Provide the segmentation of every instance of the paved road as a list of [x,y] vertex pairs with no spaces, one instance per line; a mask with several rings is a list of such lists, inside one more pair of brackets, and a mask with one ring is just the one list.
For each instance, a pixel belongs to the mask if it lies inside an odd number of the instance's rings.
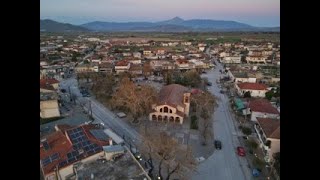
[[206,160],[200,164],[198,168],[198,172],[194,174],[192,179],[199,180],[197,179],[205,180],[209,180],[213,179],[220,180],[247,180],[251,179],[250,170],[247,165],[248,165],[247,160],[243,157],[239,157],[236,153],[236,147],[240,145],[238,138],[238,131],[235,127],[233,123],[233,118],[229,108],[229,100],[227,96],[218,92],[220,91],[219,84],[216,83],[216,81],[220,76],[219,70],[222,69],[222,65],[216,62],[218,64],[214,70],[210,70],[207,74],[202,75],[203,77],[207,77],[210,82],[212,82],[212,86],[208,88],[210,92],[220,98],[219,105],[214,114],[213,121],[213,129],[214,137],[222,142],[222,150],[217,150]]
[[70,90],[72,94],[76,95],[77,99],[77,103],[83,104],[85,111],[89,109],[90,105],[89,101],[91,102],[92,114],[92,115],[97,123],[103,122],[106,126],[110,128],[119,135],[121,136],[125,135],[125,138],[130,138],[128,139],[133,140],[134,144],[140,142],[140,136],[135,129],[131,127],[127,124],[121,119],[116,117],[116,115],[106,108],[92,97],[88,98],[89,97],[82,97],[82,96],[78,88],[77,82],[75,78],[70,78],[65,80],[60,83],[60,87],[68,90],[69,85],[70,86]]

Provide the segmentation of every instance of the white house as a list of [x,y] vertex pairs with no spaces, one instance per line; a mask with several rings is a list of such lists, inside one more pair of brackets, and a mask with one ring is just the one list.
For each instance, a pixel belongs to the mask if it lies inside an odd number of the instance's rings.
[[230,55],[231,54],[226,52],[222,52],[219,54],[220,58],[223,58]]
[[144,49],[146,50],[143,50],[143,55],[149,55],[153,52],[152,51],[148,49]]
[[250,63],[262,63],[266,64],[266,57],[260,56],[247,56],[246,59],[247,62]]
[[124,52],[121,54],[125,57],[133,56],[132,55],[132,53],[128,52]]
[[273,154],[280,152],[280,119],[262,118],[257,118],[257,122],[254,127],[255,130],[257,134],[259,140],[259,144],[262,149],[265,156],[265,161],[267,162],[271,162],[273,158]]
[[203,51],[202,52],[205,50],[205,46],[199,46],[199,51]]
[[117,62],[115,66],[115,70],[117,74],[124,72],[126,72],[130,69],[130,65],[131,65],[127,60],[123,60],[118,62]]
[[246,83],[241,83],[235,84],[235,88],[236,88],[239,95],[242,96],[247,92],[250,92],[251,97],[265,97],[265,93],[269,90],[266,89],[268,88],[265,84],[255,83],[250,83],[244,82]]
[[189,46],[192,45],[192,42],[181,42],[181,45]]
[[241,62],[241,56],[227,56],[222,59],[222,63],[228,64],[231,63],[235,63],[240,64]]
[[184,59],[177,59],[175,62],[175,64],[179,70],[183,70],[190,69],[190,64],[188,60]]
[[257,117],[264,118],[279,118],[280,116],[280,114],[278,110],[273,106],[272,105],[268,100],[264,99],[253,99],[255,100],[251,100],[248,104],[248,107],[251,113],[251,121],[257,121]]
[[141,64],[142,63],[141,59],[130,59],[129,62],[133,64]]
[[133,55],[134,58],[141,58],[141,53],[139,52],[134,52]]
[[233,72],[229,70],[228,73],[229,78],[236,83],[247,82],[252,83],[256,83],[256,77],[254,77],[247,74],[249,73],[243,72]]

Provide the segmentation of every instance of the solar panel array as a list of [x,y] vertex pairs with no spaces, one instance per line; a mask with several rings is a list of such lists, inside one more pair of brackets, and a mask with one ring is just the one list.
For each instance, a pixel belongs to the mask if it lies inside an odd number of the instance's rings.
[[[67,154],[67,163],[70,163],[78,160],[83,158],[85,153],[88,156],[94,154],[101,151],[102,149],[103,148],[94,143],[90,142],[84,133],[81,127],[67,131],[71,140],[73,144],[73,151]],[[79,150],[83,150],[83,152],[79,154]]]
[[59,159],[60,157],[59,158],[59,153],[54,153],[54,154],[41,160],[42,165],[45,166],[46,166],[52,162]]
[[[89,141],[81,127],[73,129],[67,131],[68,134],[73,145],[73,147],[72,151],[67,154],[67,159],[60,162],[59,163],[59,167],[63,167],[67,164],[72,163],[85,157],[85,155],[88,156],[92,155],[103,150],[102,147],[101,147],[96,144]],[[56,160],[60,159],[59,154],[60,153],[56,153],[52,155],[41,160],[42,166],[46,166]],[[105,140],[106,137],[105,137],[98,132],[95,137],[100,140]]]

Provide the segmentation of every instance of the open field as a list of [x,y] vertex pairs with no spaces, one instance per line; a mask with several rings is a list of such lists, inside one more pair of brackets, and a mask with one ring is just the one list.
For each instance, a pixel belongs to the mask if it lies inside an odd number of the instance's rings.
[[277,42],[281,41],[280,40],[280,33],[272,32],[193,32],[175,33],[153,32],[113,32],[95,33],[89,32],[91,33],[75,33],[71,34],[65,33],[41,33],[41,35],[49,35],[53,36],[57,35],[68,36],[78,36],[76,35],[93,36],[103,39],[115,39],[133,41],[147,40],[160,41],[211,41],[217,43],[240,41],[252,40]]

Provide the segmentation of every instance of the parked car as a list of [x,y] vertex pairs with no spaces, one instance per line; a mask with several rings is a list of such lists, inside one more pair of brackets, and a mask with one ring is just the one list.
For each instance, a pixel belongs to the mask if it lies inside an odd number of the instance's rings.
[[207,82],[207,86],[212,86],[212,83],[211,82]]
[[245,150],[243,147],[239,146],[237,148],[237,154],[240,156],[245,156],[246,155]]
[[220,90],[220,93],[223,94],[225,92],[222,90]]
[[255,177],[258,177],[260,175],[261,171],[260,169],[256,168],[255,167],[252,171],[252,175]]
[[217,140],[214,141],[215,148],[221,150],[222,146],[222,145],[221,141]]

